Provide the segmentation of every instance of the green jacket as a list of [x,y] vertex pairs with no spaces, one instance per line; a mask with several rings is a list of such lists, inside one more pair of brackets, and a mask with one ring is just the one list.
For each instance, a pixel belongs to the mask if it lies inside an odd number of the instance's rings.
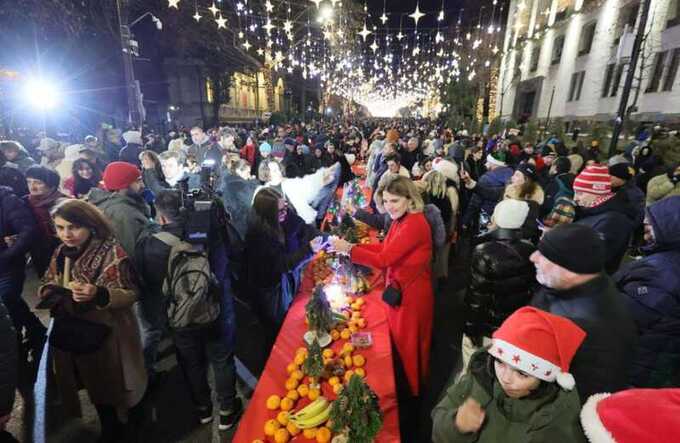
[[131,260],[135,255],[135,246],[143,233],[151,231],[153,224],[150,220],[150,209],[144,200],[135,198],[115,192],[110,192],[97,188],[92,188],[87,197],[88,201],[99,208],[109,219],[113,227],[116,238],[123,248]]
[[680,195],[680,183],[674,184],[666,173],[652,178],[648,183],[647,188],[646,204],[648,206],[664,198],[676,195]]
[[[454,385],[450,387],[442,399],[432,412],[433,427],[432,440],[436,443],[452,443],[457,442],[468,443],[556,443],[587,442],[579,423],[580,401],[576,390],[568,391],[562,390],[556,383],[542,383],[535,393],[521,399],[512,399],[506,396],[493,374],[486,368],[494,368],[489,363],[490,355],[484,349],[475,353],[471,358],[469,371]],[[455,416],[458,408],[469,396],[479,402],[486,414],[484,423],[479,432],[464,434],[459,432],[455,425]]]

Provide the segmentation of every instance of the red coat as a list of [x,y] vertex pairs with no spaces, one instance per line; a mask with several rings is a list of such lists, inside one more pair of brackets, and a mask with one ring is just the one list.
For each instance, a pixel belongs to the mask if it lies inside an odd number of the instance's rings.
[[433,293],[431,283],[431,268],[432,246],[430,227],[423,213],[413,213],[393,222],[383,244],[356,245],[351,252],[352,262],[385,270],[387,282],[396,281],[396,286],[402,289],[402,301],[401,306],[394,308],[384,303],[387,314],[391,335],[404,368],[412,394],[418,396],[422,385],[429,375],[429,364],[433,310]]

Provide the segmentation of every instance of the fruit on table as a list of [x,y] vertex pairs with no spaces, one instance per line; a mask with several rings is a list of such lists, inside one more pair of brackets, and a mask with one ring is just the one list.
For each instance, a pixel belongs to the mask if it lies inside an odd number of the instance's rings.
[[272,395],[267,399],[266,404],[267,409],[271,410],[275,410],[279,408],[281,400],[279,396],[277,395]]
[[345,373],[344,378],[345,382],[349,382],[349,381],[353,374],[354,376],[354,371],[352,370],[350,370]]
[[300,353],[296,355],[294,359],[294,363],[299,366],[303,364],[307,355]]
[[355,348],[351,343],[345,343],[343,346],[341,353],[344,357],[345,356],[354,352]]
[[292,437],[293,437],[299,434],[300,433],[300,429],[293,423],[288,423],[287,428],[287,430]]
[[290,363],[287,367],[286,369],[288,374],[292,374],[294,371],[298,370],[298,365],[297,365],[294,363]]
[[287,394],[286,393],[286,397],[294,401],[296,401],[298,400],[300,396],[297,390],[289,390]]
[[309,439],[315,439],[317,431],[317,428],[309,428],[303,430],[303,434],[304,438]]
[[328,383],[332,386],[334,386],[340,383],[340,381],[339,377],[335,376],[332,377],[328,379]]
[[362,367],[365,365],[366,361],[364,356],[360,354],[357,354],[352,357],[353,365],[356,367]]
[[341,332],[340,336],[342,339],[347,340],[351,337],[351,332],[349,329],[345,329]]
[[290,390],[296,389],[299,384],[299,382],[297,379],[293,378],[289,378],[285,383],[285,387],[287,391]]
[[325,349],[322,354],[324,358],[332,358],[334,355],[334,351],[331,349]]
[[330,430],[326,427],[322,427],[317,430],[316,437],[317,443],[326,443],[330,442],[332,434]]
[[280,425],[278,421],[273,419],[270,419],[265,423],[264,430],[265,435],[268,436],[273,437],[275,433],[280,427]]
[[333,390],[334,394],[338,395],[343,389],[345,387],[340,383],[337,384],[333,386]]
[[281,424],[282,426],[286,426],[288,424],[289,420],[289,413],[286,411],[282,411],[278,413],[276,418],[277,422]]
[[306,429],[316,427],[326,422],[328,419],[330,413],[331,405],[325,397],[320,397],[311,403],[306,407],[289,417],[289,422],[295,424],[300,429]]
[[281,400],[280,406],[283,411],[288,411],[292,409],[294,405],[294,401],[287,397]]
[[353,359],[352,359],[351,355],[346,355],[344,359],[344,363],[346,368],[348,368],[352,367],[353,363]]
[[298,386],[297,391],[301,398],[302,397],[303,398],[308,396],[309,390],[309,389],[308,385],[304,384],[302,384]]
[[290,436],[288,432],[286,428],[281,428],[276,431],[274,435],[274,439],[275,443],[286,443],[290,440]]
[[290,375],[290,377],[298,381],[303,379],[304,377],[304,375],[302,371],[298,369],[295,369]]
[[355,374],[360,376],[361,377],[365,377],[366,374],[364,368],[360,367],[359,368],[355,368],[354,371]]
[[313,401],[319,398],[320,396],[320,390],[315,388],[313,388],[309,390],[308,396],[309,400]]

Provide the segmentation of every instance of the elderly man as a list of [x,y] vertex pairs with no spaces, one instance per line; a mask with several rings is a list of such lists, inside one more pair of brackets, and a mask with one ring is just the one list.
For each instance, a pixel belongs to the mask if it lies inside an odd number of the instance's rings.
[[636,326],[623,298],[608,275],[604,273],[605,257],[605,245],[599,234],[590,227],[577,224],[565,224],[548,231],[539,242],[538,250],[529,257],[536,267],[536,279],[542,286],[533,297],[531,305],[558,315],[569,318],[586,331],[587,336],[572,363],[572,371],[577,383],[580,397],[583,403],[592,393],[613,392],[627,388],[629,380],[628,376],[637,340]]

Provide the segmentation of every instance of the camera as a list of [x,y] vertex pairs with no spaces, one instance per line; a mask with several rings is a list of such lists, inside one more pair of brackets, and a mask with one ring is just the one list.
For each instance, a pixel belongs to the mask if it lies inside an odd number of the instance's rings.
[[184,230],[184,240],[195,245],[207,246],[212,229],[220,225],[220,212],[225,212],[215,189],[218,175],[215,160],[207,159],[201,164],[200,179],[200,188],[189,189],[188,178],[179,181],[180,199],[180,209],[184,216],[185,223]]

